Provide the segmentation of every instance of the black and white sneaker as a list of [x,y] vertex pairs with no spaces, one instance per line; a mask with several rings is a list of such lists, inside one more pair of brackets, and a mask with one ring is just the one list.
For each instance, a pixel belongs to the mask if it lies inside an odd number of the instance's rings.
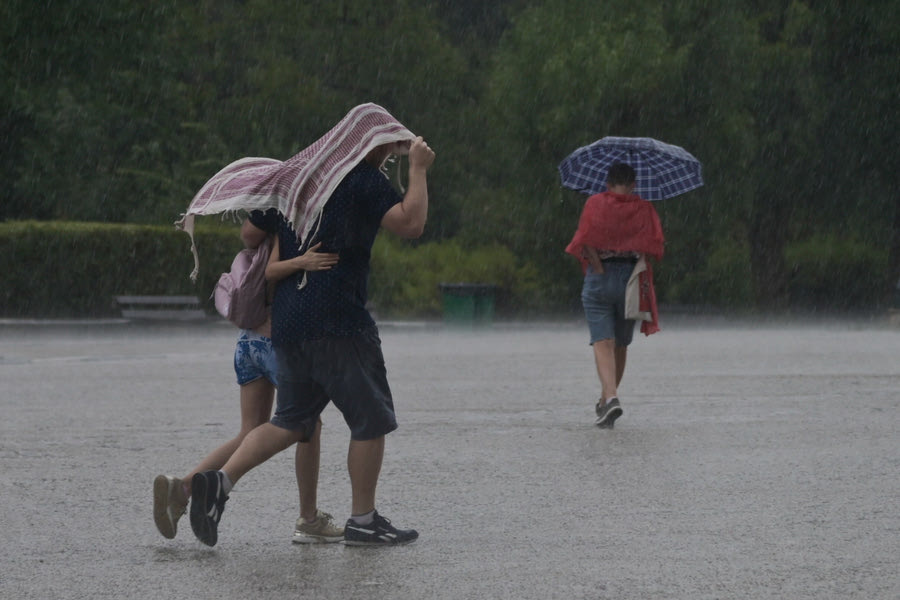
[[349,518],[344,529],[344,544],[349,545],[363,546],[374,545],[399,545],[413,542],[419,537],[416,530],[399,530],[394,527],[389,520],[379,515],[376,510],[372,523],[365,525],[360,525]]
[[191,484],[192,490],[190,506],[190,519],[193,532],[200,541],[209,546],[214,546],[217,542],[217,527],[224,509],[224,505],[228,497],[224,491],[221,472],[215,471],[206,471],[194,475]]
[[623,414],[623,410],[617,397],[613,397],[607,401],[604,405],[598,403],[595,410],[597,415],[596,426],[602,429],[613,429],[615,420]]

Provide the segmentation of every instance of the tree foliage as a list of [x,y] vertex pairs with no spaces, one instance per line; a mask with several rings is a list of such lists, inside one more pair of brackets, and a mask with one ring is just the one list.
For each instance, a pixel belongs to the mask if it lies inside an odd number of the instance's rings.
[[895,0],[747,0],[718,4],[695,0],[667,4],[644,0],[504,0],[493,3],[395,0],[378,3],[348,0],[286,4],[272,0],[218,0],[138,2],[120,0],[6,1],[0,7],[0,174],[5,182],[0,219],[82,220],[163,224],[174,221],[206,179],[231,160],[252,155],[286,159],[319,137],[354,105],[371,100],[383,105],[415,132],[424,135],[439,154],[430,179],[432,207],[426,241],[455,238],[464,248],[502,244],[524,265],[533,264],[547,284],[546,297],[568,305],[579,283],[577,266],[561,252],[576,224],[583,198],[560,188],[556,166],[571,150],[606,135],[647,136],[684,146],[703,161],[706,187],[658,205],[667,235],[667,257],[657,271],[663,300],[785,306],[792,298],[815,304],[816,300],[795,290],[804,277],[788,259],[830,240],[866,257],[860,243],[887,255],[883,279],[871,283],[886,298],[900,275],[900,203],[896,151],[900,10]]

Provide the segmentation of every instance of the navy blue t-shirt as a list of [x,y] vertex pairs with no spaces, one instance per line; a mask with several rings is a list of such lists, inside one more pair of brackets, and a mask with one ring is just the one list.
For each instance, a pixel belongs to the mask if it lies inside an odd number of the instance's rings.
[[[339,262],[327,271],[306,272],[307,284],[301,289],[297,288],[304,275],[303,270],[278,283],[272,307],[272,338],[274,346],[289,346],[304,341],[333,337],[350,337],[374,326],[374,321],[366,309],[368,280],[371,250],[382,219],[386,212],[402,199],[378,169],[363,161],[343,179],[325,205],[319,226],[311,231],[311,240],[302,249],[323,242],[317,251],[339,254]],[[295,232],[280,213],[271,208],[267,213],[252,211],[249,218],[252,224],[270,233],[278,233],[280,259],[285,260],[302,254]]]

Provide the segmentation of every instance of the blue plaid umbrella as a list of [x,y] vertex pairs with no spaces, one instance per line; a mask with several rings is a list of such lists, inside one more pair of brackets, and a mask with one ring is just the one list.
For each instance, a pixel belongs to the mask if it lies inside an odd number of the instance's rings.
[[634,192],[646,200],[660,200],[673,197],[703,185],[700,162],[688,152],[681,147],[664,143],[651,138],[605,137],[591,144],[577,149],[559,164],[562,186],[590,195],[606,191],[606,178],[608,170],[613,164],[622,162],[629,165],[636,170],[636,186]]

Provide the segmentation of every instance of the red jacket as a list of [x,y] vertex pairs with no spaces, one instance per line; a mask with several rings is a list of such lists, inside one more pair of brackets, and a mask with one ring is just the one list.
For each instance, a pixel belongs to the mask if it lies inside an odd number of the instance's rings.
[[[584,272],[589,264],[582,251],[586,245],[596,249],[620,252],[636,252],[648,255],[660,260],[664,252],[664,236],[658,215],[652,204],[636,195],[624,195],[607,191],[589,197],[584,206],[577,230],[565,251],[580,260]],[[641,287],[641,308],[650,311],[654,320],[642,322],[641,331],[647,335],[659,330],[654,286],[649,261],[647,271],[642,274]]]

